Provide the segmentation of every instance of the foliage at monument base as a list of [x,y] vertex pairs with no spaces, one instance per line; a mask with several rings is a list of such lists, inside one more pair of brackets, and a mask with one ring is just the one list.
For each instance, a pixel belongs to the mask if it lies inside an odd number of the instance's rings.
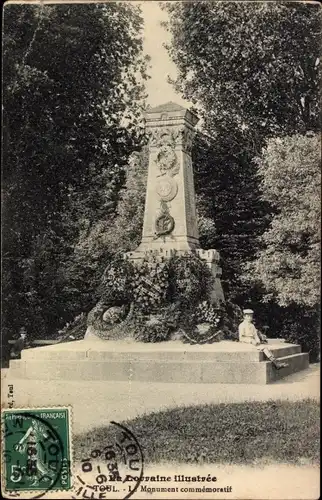
[[320,312],[318,307],[310,308],[294,304],[286,308],[281,308],[280,315],[280,336],[288,342],[298,344],[300,345],[303,352],[309,352],[310,363],[319,361],[320,357]]
[[99,291],[101,299],[88,315],[87,326],[93,328],[97,336],[106,339],[116,339],[127,336],[143,342],[159,342],[178,338],[191,343],[206,343],[226,339],[237,339],[238,324],[241,318],[241,312],[238,307],[230,303],[211,304],[210,297],[213,285],[213,277],[206,263],[192,252],[185,255],[174,255],[168,261],[156,256],[147,256],[138,266],[118,255],[107,268],[103,274]]
[[143,342],[160,342],[170,340],[174,332],[178,329],[178,325],[180,318],[180,310],[177,304],[169,304],[163,307],[162,307],[159,314],[144,314],[139,310],[137,310],[132,325],[130,332],[135,340]]
[[320,360],[320,340],[319,333],[320,329],[319,320],[319,315],[318,311],[304,309],[302,308],[297,308],[298,310],[295,316],[291,314],[285,319],[282,332],[285,339],[289,342],[301,345],[302,351],[309,353],[310,362],[316,362]]

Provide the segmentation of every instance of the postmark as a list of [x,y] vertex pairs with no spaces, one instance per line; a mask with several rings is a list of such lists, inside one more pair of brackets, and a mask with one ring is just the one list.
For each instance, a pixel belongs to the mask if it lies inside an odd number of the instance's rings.
[[144,473],[144,460],[142,450],[138,441],[134,434],[123,425],[112,421],[109,430],[108,435],[102,439],[102,443],[89,451],[86,457],[83,457],[78,465],[78,471],[75,475],[74,493],[72,498],[83,498],[125,500],[130,498],[138,488],[142,480]]
[[40,498],[48,492],[70,490],[72,486],[71,473],[70,410],[64,406],[56,408],[48,408],[3,410],[2,415],[3,432],[2,437],[4,492],[11,495],[20,496],[29,491],[28,498]]

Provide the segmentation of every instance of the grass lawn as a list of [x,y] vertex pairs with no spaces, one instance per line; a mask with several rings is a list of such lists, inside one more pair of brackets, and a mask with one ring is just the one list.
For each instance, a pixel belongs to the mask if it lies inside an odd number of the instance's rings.
[[[319,460],[319,403],[309,399],[299,402],[277,401],[222,404],[212,404],[176,408],[144,415],[131,420],[120,422],[133,432],[141,446],[146,464],[168,462],[200,464],[213,463],[255,463],[259,461],[298,464],[305,462],[318,464]],[[89,451],[111,442],[113,438],[113,426],[107,426],[94,429],[90,432],[76,436],[74,446],[76,459],[85,458]]]

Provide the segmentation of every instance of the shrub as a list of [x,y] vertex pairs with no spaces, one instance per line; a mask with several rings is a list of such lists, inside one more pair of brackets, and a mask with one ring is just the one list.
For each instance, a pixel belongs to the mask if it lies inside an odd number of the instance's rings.
[[238,331],[238,327],[240,323],[243,319],[243,315],[242,310],[239,306],[230,301],[226,301],[222,306],[221,311],[222,311],[221,320],[220,325],[219,323],[220,328],[223,333],[223,338],[227,340],[238,340],[239,338]]
[[306,306],[294,304],[287,307],[282,307],[275,302],[264,303],[252,301],[250,303],[255,311],[256,327],[270,338],[282,338],[291,343],[299,344],[302,348],[302,352],[308,352],[310,357],[310,362],[314,362],[319,359],[320,345],[319,333],[320,329],[320,316],[318,308],[309,308]]
[[117,255],[105,270],[103,274],[99,288],[99,294],[103,302],[115,305],[132,302],[133,298],[134,276],[135,272],[133,264],[129,260],[124,259],[123,255]]
[[319,315],[317,309],[308,309],[304,307],[294,306],[290,308],[289,307],[283,319],[281,335],[288,342],[300,344],[303,352],[309,352],[310,362],[314,362],[319,359],[320,349],[319,326]]

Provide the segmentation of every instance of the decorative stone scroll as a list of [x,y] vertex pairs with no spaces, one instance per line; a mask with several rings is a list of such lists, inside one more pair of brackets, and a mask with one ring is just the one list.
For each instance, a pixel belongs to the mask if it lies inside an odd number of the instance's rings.
[[150,146],[157,147],[159,148],[166,145],[171,148],[175,147],[178,140],[183,132],[183,128],[167,128],[159,127],[153,129],[149,131],[150,141]]
[[184,126],[173,128],[166,128],[160,127],[150,130],[149,134],[150,136],[150,146],[159,148],[163,148],[167,145],[170,149],[174,149],[177,146],[181,145],[184,151],[189,154],[191,153],[193,142],[195,135],[195,131],[191,128]]

